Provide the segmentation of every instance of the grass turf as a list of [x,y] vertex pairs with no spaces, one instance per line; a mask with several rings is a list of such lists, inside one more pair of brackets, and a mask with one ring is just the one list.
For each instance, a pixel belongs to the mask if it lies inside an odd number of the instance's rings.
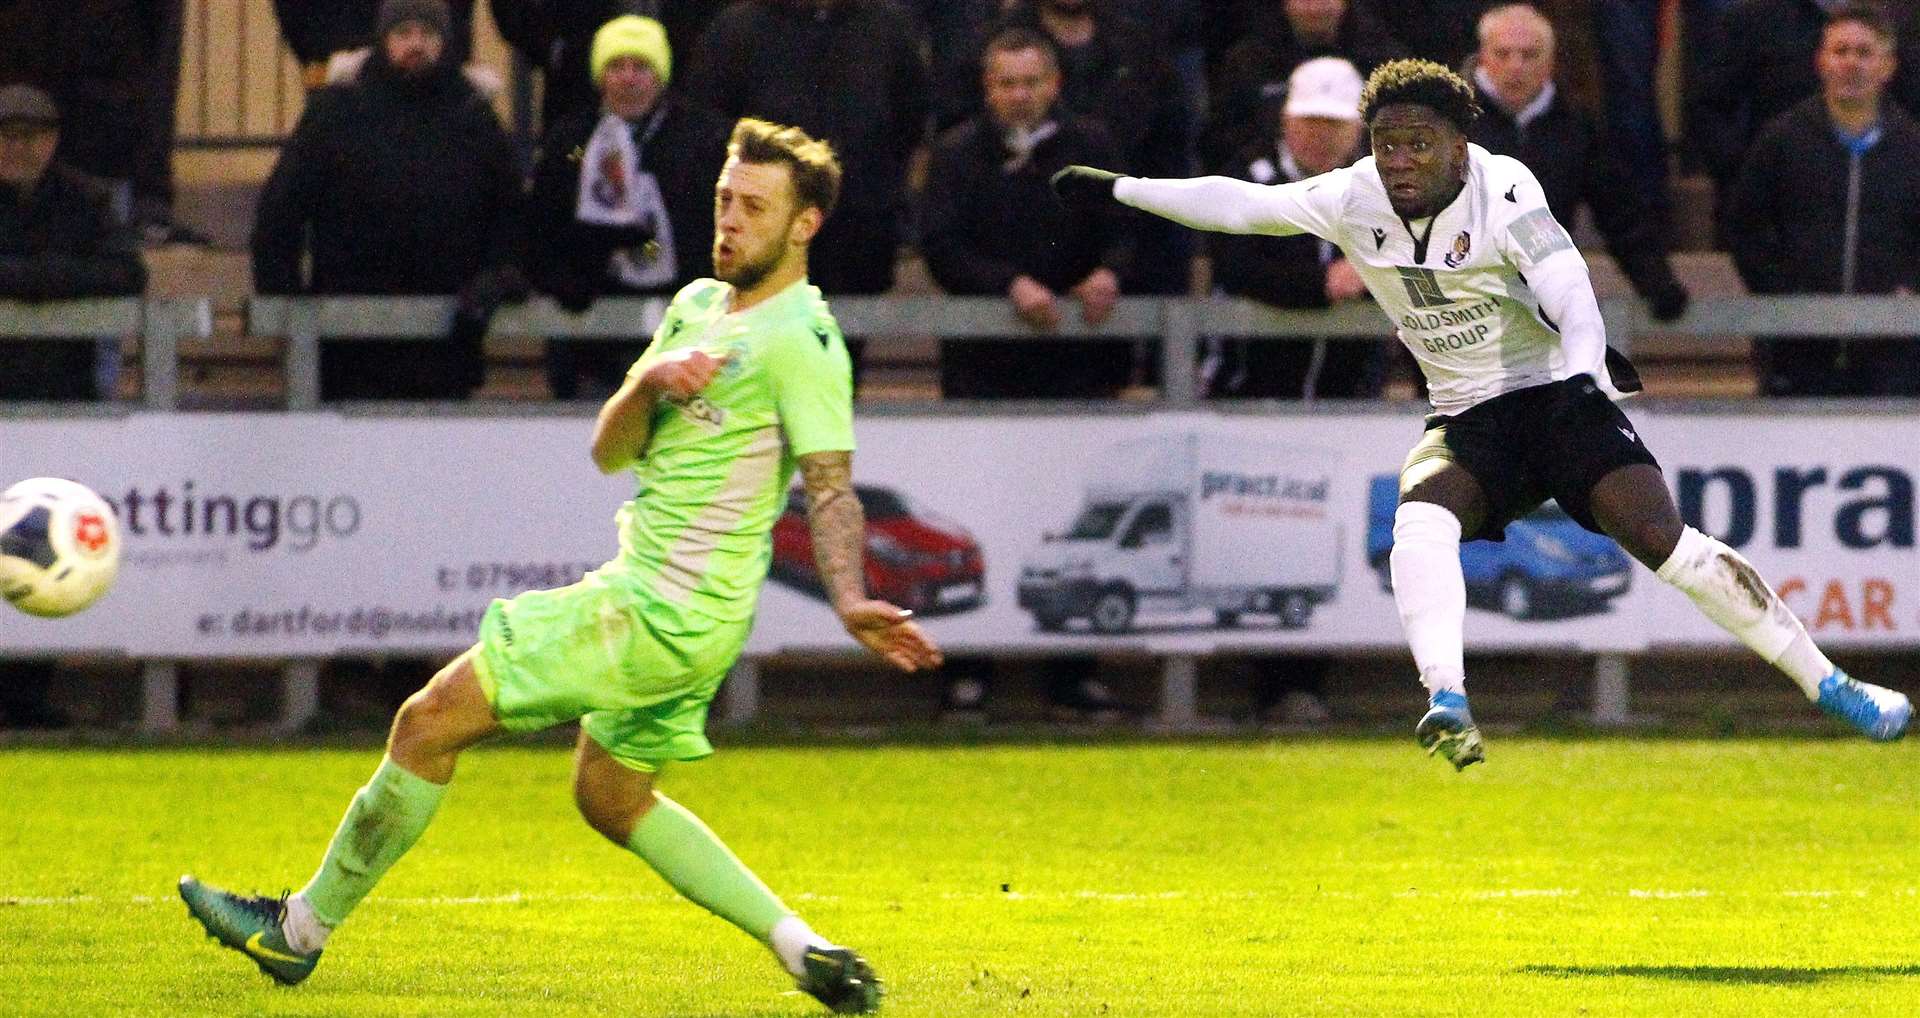
[[[1920,1009],[1920,889],[1915,748],[1846,741],[1567,741],[1493,737],[1489,764],[1457,776],[1403,739],[1107,744],[1092,746],[742,748],[669,772],[662,786],[701,815],[817,928],[864,950],[888,982],[893,1015],[1685,1015],[1910,1015]],[[275,892],[304,882],[351,795],[377,762],[374,751],[14,750],[0,756],[0,1015],[803,1015],[820,1013],[749,939],[674,895],[635,859],[594,837],[572,813],[565,750],[499,746],[470,754],[433,828],[334,939],[315,977],[284,990],[200,935],[172,891],[182,871],[224,886]]]

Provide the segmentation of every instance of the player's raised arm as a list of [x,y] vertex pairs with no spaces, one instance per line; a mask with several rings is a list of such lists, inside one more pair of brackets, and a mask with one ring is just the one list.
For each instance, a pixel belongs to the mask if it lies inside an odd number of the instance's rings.
[[1331,232],[1348,171],[1343,169],[1301,181],[1278,185],[1264,185],[1222,176],[1183,179],[1152,179],[1123,176],[1088,166],[1068,166],[1050,178],[1055,195],[1068,207],[1093,209],[1114,202],[1134,207],[1192,228],[1224,233],[1284,236],[1305,233],[1327,236]]
[[850,635],[888,662],[906,671],[937,667],[942,661],[939,650],[911,619],[912,613],[885,602],[867,598],[864,586],[864,514],[852,485],[851,451],[822,451],[798,457],[807,500],[808,514],[816,567],[829,600]]
[[659,400],[685,401],[707,386],[726,361],[726,352],[711,353],[690,347],[653,358],[644,358],[599,412],[591,448],[592,461],[604,473],[612,473],[641,458],[650,435],[654,411]]

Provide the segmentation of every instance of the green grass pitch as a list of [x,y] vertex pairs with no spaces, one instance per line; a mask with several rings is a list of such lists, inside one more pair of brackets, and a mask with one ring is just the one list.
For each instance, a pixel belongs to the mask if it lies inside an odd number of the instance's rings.
[[[1920,1014],[1920,780],[1914,747],[1817,740],[1702,741],[1505,739],[1493,737],[1489,764],[1457,776],[1401,738],[1108,743],[1089,746],[728,747],[712,760],[671,770],[663,786],[705,819],[819,930],[866,951],[889,984],[892,1015],[1392,1016],[1812,1016]],[[271,893],[305,881],[351,794],[378,762],[374,750],[0,750],[0,1015],[621,1016],[815,1015],[757,944],[673,894],[636,860],[593,836],[572,812],[565,749],[522,745],[471,753],[435,825],[336,937],[315,977],[298,989],[282,989],[200,935],[173,893],[179,873]]]

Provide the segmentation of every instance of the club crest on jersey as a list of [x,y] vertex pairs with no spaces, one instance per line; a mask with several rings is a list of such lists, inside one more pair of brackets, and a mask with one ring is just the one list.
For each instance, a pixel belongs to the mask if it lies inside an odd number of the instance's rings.
[[1466,261],[1469,255],[1471,247],[1471,240],[1470,233],[1462,230],[1454,239],[1450,252],[1443,257],[1443,263],[1449,268],[1456,268]]

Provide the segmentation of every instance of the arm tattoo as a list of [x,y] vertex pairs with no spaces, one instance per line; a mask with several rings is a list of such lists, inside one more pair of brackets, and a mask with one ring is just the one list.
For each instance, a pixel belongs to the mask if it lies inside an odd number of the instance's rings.
[[808,514],[816,567],[830,600],[836,607],[865,599],[863,558],[864,544],[864,514],[853,489],[850,451],[834,451],[810,454],[800,458],[799,464],[808,501]]

